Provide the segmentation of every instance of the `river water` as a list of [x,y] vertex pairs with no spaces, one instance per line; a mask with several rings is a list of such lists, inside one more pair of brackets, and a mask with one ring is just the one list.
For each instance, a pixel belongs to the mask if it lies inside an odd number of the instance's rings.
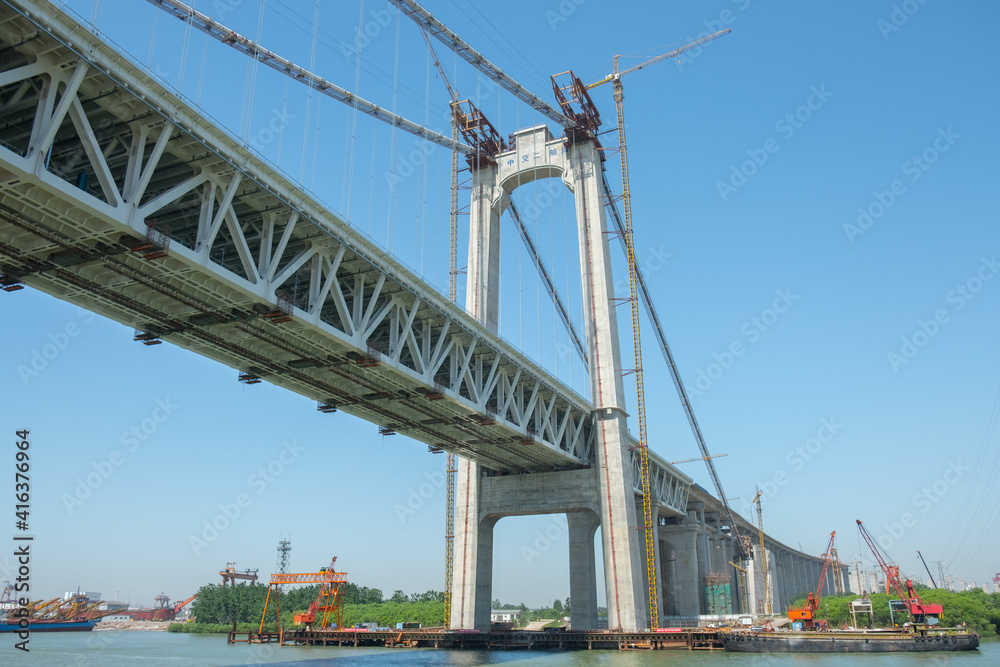
[[978,651],[958,653],[864,655],[763,655],[729,654],[719,651],[692,652],[684,651],[470,651],[336,647],[284,647],[265,645],[226,645],[225,636],[131,631],[101,631],[81,633],[36,633],[31,636],[28,654],[14,648],[15,638],[9,635],[0,635],[0,665],[24,664],[83,667],[180,666],[266,665],[275,664],[311,667],[328,664],[358,665],[376,667],[392,665],[411,666],[451,665],[464,666],[500,664],[525,665],[595,665],[615,667],[653,665],[673,665],[699,667],[775,666],[818,667],[856,665],[880,667],[1000,667],[1000,640],[985,640]]

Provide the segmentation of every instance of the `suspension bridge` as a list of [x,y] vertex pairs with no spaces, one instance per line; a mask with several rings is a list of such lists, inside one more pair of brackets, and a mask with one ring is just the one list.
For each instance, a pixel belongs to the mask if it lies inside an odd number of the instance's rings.
[[[712,495],[629,433],[609,239],[609,218],[621,229],[621,217],[604,171],[605,155],[584,87],[574,81],[554,106],[517,83],[414,2],[396,3],[425,31],[543,117],[503,141],[478,109],[453,97],[462,133],[442,134],[364,99],[175,0],[150,1],[208,35],[351,109],[467,157],[472,180],[468,213],[468,264],[464,307],[323,202],[139,63],[73,16],[42,0],[5,0],[0,3],[0,285],[7,292],[35,288],[131,327],[141,344],[171,343],[233,368],[245,384],[265,381],[311,398],[322,413],[342,411],[377,425],[382,434],[399,434],[456,457],[449,624],[453,628],[489,628],[493,526],[507,515],[568,514],[573,628],[598,628],[595,535],[600,527],[610,628],[655,628],[663,619],[707,614],[703,588],[712,576],[733,586],[731,613],[775,610],[813,587],[822,562],[763,534],[751,545],[756,528],[730,510],[722,493]],[[571,193],[579,248],[582,334],[564,320],[587,377],[586,396],[500,335],[500,217],[516,213],[514,190],[550,178]],[[653,311],[640,275],[632,275],[630,300],[636,309],[640,291]],[[637,273],[626,201],[624,237],[633,274]],[[699,443],[705,446],[679,380],[677,385]],[[452,224],[452,256],[458,244]],[[558,299],[550,279],[545,289]]]

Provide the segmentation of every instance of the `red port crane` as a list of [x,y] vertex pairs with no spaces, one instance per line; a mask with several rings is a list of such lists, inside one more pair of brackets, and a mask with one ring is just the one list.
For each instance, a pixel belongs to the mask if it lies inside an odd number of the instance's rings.
[[911,617],[911,623],[922,625],[939,625],[943,609],[941,605],[924,603],[914,588],[912,580],[908,579],[905,582],[905,592],[899,574],[899,566],[887,564],[888,557],[883,554],[864,526],[861,520],[856,520],[860,533],[868,545],[886,576],[887,584],[887,592],[890,587],[894,590],[906,607]]
[[826,629],[827,624],[825,620],[815,620],[815,613],[819,607],[829,566],[833,558],[836,532],[832,531],[827,549],[823,555],[823,563],[815,592],[809,592],[807,597],[805,606],[797,608],[788,608],[789,621],[801,621],[804,629],[810,630],[819,629]]

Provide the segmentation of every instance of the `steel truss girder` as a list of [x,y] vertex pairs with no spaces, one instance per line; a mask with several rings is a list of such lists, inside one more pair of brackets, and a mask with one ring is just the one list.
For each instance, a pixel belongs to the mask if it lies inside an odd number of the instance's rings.
[[[124,235],[138,240],[146,235],[150,224],[170,232],[169,256],[152,262],[128,256],[121,261],[148,284],[139,285],[135,275],[120,284],[122,293],[163,311],[162,319],[105,303],[70,290],[43,269],[26,281],[138,328],[153,327],[169,340],[323,401],[329,397],[262,366],[261,359],[300,364],[296,372],[319,377],[337,368],[332,385],[357,395],[337,400],[340,408],[507,473],[582,467],[593,461],[589,405],[407,270],[393,262],[341,220],[311,200],[216,128],[204,128],[198,114],[92,35],[76,33],[90,42],[76,54],[66,17],[54,7],[32,4],[32,18],[53,35],[26,44],[12,67],[0,73],[0,114],[26,80],[36,88],[35,107],[3,119],[6,134],[0,134],[0,168],[4,184],[0,204],[84,249],[113,245]],[[246,338],[248,326],[259,348],[257,362],[207,347],[191,330],[206,329],[225,341]],[[38,262],[64,249],[25,235],[26,226],[2,240]],[[33,33],[38,28],[1,5],[5,34]],[[258,316],[280,311],[283,299],[293,319],[279,327]],[[103,282],[115,282],[105,264],[80,266]],[[371,410],[379,402],[393,405],[391,410]],[[53,164],[54,153],[74,156]],[[32,273],[23,262],[14,269]],[[150,283],[164,288],[151,293]]]
[[[688,498],[690,491],[690,479],[678,476],[670,465],[650,450],[649,454],[650,494],[655,513],[657,507],[666,513],[681,516],[686,515]],[[633,447],[630,452],[630,462],[632,469],[633,490],[638,497],[642,495],[640,454],[637,447]]]
[[[595,460],[591,405],[491,332],[294,185],[223,130],[212,125],[143,70],[47,2],[1,0],[0,48],[12,47],[0,65],[0,258],[3,272],[19,274],[27,284],[138,329],[152,329],[164,339],[322,402],[333,400],[337,408],[502,472],[530,472],[591,466]],[[653,462],[654,477],[663,481],[653,499],[674,510],[687,495],[691,480],[662,460]],[[153,222],[172,236],[167,257],[147,261],[129,250]],[[294,318],[279,326],[266,317],[280,311],[283,302]],[[92,175],[95,182],[73,183],[80,171]]]

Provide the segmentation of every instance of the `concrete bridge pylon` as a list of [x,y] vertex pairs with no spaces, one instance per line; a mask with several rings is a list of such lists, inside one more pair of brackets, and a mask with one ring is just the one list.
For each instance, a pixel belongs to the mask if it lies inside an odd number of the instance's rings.
[[567,512],[569,532],[571,597],[574,627],[596,627],[596,571],[592,545],[597,526],[601,527],[609,628],[637,629],[648,625],[647,601],[634,496],[634,485],[617,325],[613,310],[614,294],[601,175],[601,159],[595,141],[585,138],[553,138],[545,125],[515,132],[515,148],[498,156],[495,162],[481,161],[473,165],[466,303],[467,311],[495,332],[498,328],[499,292],[499,220],[512,192],[520,185],[542,178],[559,177],[575,196],[588,359],[596,456],[592,469],[534,474],[529,476],[485,477],[479,464],[462,459],[458,471],[455,515],[454,586],[451,627],[488,629],[492,588],[492,532],[496,521],[504,516]]

